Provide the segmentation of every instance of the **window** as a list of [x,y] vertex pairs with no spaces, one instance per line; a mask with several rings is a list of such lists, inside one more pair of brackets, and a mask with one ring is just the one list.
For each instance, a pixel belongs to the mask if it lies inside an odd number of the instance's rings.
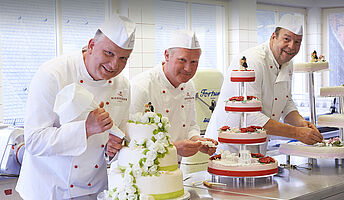
[[[53,58],[60,53],[68,53],[72,51],[79,50],[88,43],[88,40],[94,36],[96,30],[105,18],[105,1],[89,0],[75,0],[71,1],[63,0],[47,0],[43,1],[39,0],[0,0],[0,46],[1,58],[0,63],[2,74],[2,104],[3,122],[7,124],[12,124],[22,126],[23,122],[25,106],[30,82],[37,69],[45,62]],[[61,5],[61,10],[56,12],[56,3]],[[62,47],[61,51],[57,51],[59,46]]]
[[[156,40],[156,63],[160,63],[164,59],[163,54],[164,50],[167,48],[170,36],[173,31],[180,29],[190,29],[195,31],[202,49],[202,53],[199,64],[199,68],[213,68],[222,71],[224,70],[224,54],[225,56],[224,47],[225,44],[224,39],[224,6],[222,5],[185,2],[181,2],[161,0],[155,0],[155,16],[156,24],[155,22]],[[173,24],[171,22],[173,18]]]
[[28,92],[28,88],[33,75],[41,64],[52,58],[56,55],[55,13],[55,0],[49,0],[44,1],[38,0],[32,0],[28,1],[20,0],[0,0],[0,33],[1,39],[0,43],[2,79],[3,117],[4,123],[20,125],[23,125],[24,109]]
[[83,1],[85,0],[72,0],[74,1],[66,0],[62,0],[62,40],[63,54],[79,50],[84,46],[88,44],[89,39],[93,37],[96,31],[99,27],[105,20],[105,1],[93,0]]
[[[155,23],[156,43],[156,65],[164,61],[164,52],[168,45],[169,41],[168,39],[170,38],[173,31],[181,29],[187,29],[188,25],[186,23],[186,14],[187,3],[183,2],[178,2],[158,0],[155,3],[155,19],[156,25]],[[171,23],[172,21],[173,19],[173,23]]]
[[344,11],[342,12],[332,13],[328,15],[328,45],[329,49],[328,53],[329,62],[331,72],[329,76],[329,85],[332,86],[336,86],[344,84],[344,67],[343,69],[344,63]]
[[[323,22],[324,26],[323,31],[323,40],[326,45],[324,45],[325,55],[328,55],[326,59],[328,60],[330,69],[329,73],[326,73],[326,76],[324,78],[324,86],[336,86],[344,84],[344,68],[343,70],[344,60],[343,56],[344,54],[344,8],[339,8],[335,9],[324,9]],[[329,101],[330,101],[332,106],[334,103],[333,98],[325,97]],[[338,113],[338,102],[337,100],[335,106]]]

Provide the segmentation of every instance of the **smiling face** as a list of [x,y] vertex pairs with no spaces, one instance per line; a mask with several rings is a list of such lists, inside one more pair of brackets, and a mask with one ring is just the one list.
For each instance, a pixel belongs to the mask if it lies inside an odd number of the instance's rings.
[[201,54],[201,50],[199,49],[174,48],[169,50],[165,50],[165,57],[166,63],[164,68],[164,72],[167,78],[174,87],[177,88],[181,83],[185,83],[189,81],[195,74],[198,66],[199,59]]
[[270,48],[277,62],[281,65],[282,65],[287,62],[288,62],[299,52],[302,40],[302,35],[297,35],[290,31],[286,29],[281,28],[278,34],[277,35],[275,31],[270,38]]
[[85,63],[87,70],[91,77],[95,80],[107,80],[112,78],[118,75],[123,70],[132,51],[133,50],[129,50],[121,48],[114,43],[104,35],[96,39],[92,39],[89,41],[88,48],[85,54],[84,53],[85,59]]

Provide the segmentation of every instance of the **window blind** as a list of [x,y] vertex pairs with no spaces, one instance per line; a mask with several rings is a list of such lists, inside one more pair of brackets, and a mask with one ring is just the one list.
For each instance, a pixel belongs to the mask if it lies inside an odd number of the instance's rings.
[[55,12],[55,0],[0,0],[0,32],[1,40],[0,44],[1,52],[2,89],[3,111],[3,117],[4,123],[19,125],[23,125],[24,109],[27,97],[29,84],[34,74],[41,64],[56,56]]

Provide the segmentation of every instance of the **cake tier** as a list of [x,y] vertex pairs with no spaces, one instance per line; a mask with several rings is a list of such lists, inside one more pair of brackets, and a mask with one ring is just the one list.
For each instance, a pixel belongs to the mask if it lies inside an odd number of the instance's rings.
[[330,115],[322,115],[318,117],[318,126],[333,127],[335,127],[344,128],[344,114],[334,114]]
[[261,101],[260,101],[256,99],[252,99],[254,100],[238,101],[227,101],[225,106],[225,110],[227,111],[238,112],[254,112],[261,111],[262,109],[262,105]]
[[[215,161],[211,160],[209,162],[208,168],[208,172],[217,175],[236,177],[251,177],[264,176],[277,174],[278,170],[278,162],[276,161],[273,163],[265,164],[257,163],[257,162],[246,165],[233,165],[231,166],[219,164],[221,163],[221,161],[213,162]],[[252,158],[252,160],[257,160],[253,158]]]
[[138,143],[141,144],[143,143],[145,139],[150,140],[153,136],[153,131],[158,127],[154,124],[141,124],[131,123],[127,123],[127,132],[130,139],[130,140],[134,140]]
[[250,144],[266,142],[267,134],[266,136],[266,131],[260,130],[261,131],[251,132],[241,133],[239,129],[232,129],[229,131],[225,131],[219,132],[218,139],[219,142],[223,143],[242,144]]
[[325,147],[313,145],[306,145],[300,142],[291,142],[293,143],[289,143],[281,144],[279,148],[279,152],[283,154],[297,156],[312,158],[344,158],[344,147],[328,146],[323,146]]
[[340,96],[344,96],[344,86],[336,86],[332,87],[326,87],[320,88],[320,96],[336,97]]
[[305,63],[298,63],[294,64],[294,72],[313,72],[322,70],[329,69],[328,62],[309,62]]
[[231,75],[231,81],[234,82],[254,82],[255,80],[255,71],[253,70],[232,70]]
[[[143,158],[143,149],[140,147],[133,148],[123,147],[120,151],[118,157],[118,166],[122,168],[124,167],[128,167],[130,163],[135,164],[133,163],[138,163],[141,158]],[[177,157],[177,151],[175,147],[175,146],[171,147],[168,147],[168,154],[166,154],[163,158],[159,158],[159,162],[160,162],[159,166],[161,171],[172,171],[177,169],[178,168]]]
[[[173,199],[184,195],[183,176],[181,171],[182,170],[178,169],[173,171],[167,172],[160,172],[160,176],[143,176],[136,178],[136,183],[134,184],[138,187],[140,194],[144,194],[153,196],[155,200]],[[121,173],[119,169],[115,169],[110,172],[108,184],[109,190],[113,190],[114,188],[124,184],[124,181]]]

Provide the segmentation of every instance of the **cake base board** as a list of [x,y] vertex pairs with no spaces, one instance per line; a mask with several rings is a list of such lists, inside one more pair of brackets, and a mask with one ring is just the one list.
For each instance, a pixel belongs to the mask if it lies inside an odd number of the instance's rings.
[[236,144],[253,144],[258,145],[256,144],[261,144],[265,143],[267,138],[248,139],[231,139],[218,137],[218,141],[221,143]]
[[[255,174],[257,175],[248,176],[244,176],[245,172],[242,172],[242,174],[237,176],[229,176],[221,174],[209,172],[209,167],[208,169],[208,173],[214,176],[224,177],[233,178],[261,178],[266,177],[273,176],[278,174],[278,168],[270,170],[266,170],[264,171],[269,171],[272,172],[264,175],[259,175]],[[266,173],[268,172],[264,172]]]

